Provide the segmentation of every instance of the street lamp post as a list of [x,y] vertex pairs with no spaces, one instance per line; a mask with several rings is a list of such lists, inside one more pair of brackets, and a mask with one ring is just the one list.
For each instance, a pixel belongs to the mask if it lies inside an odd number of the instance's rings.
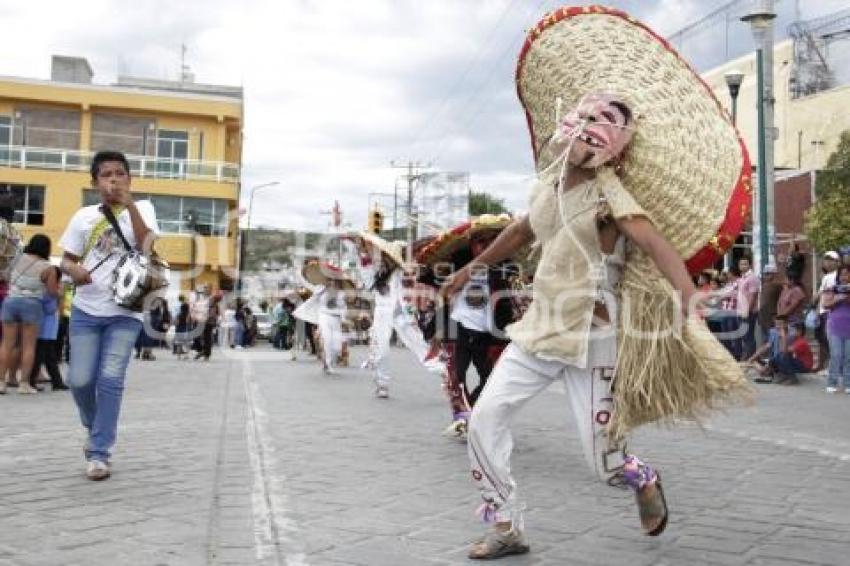
[[[733,126],[737,127],[737,101],[744,75],[741,71],[734,69],[724,74],[724,76],[729,92],[731,100],[731,114]],[[729,270],[731,266],[732,250],[730,249],[724,256],[723,260],[724,266],[724,270]]]
[[733,125],[736,126],[737,110],[737,101],[741,85],[745,75],[740,71],[736,69],[733,69],[725,74],[724,76],[729,92],[731,100],[731,114]]
[[752,12],[741,18],[745,22],[749,23],[756,44],[757,74],[758,148],[758,177],[759,181],[758,206],[753,208],[759,222],[754,222],[754,236],[753,241],[756,263],[762,272],[771,259],[770,243],[772,239],[774,218],[774,148],[775,138],[773,109],[775,101],[773,94],[773,21],[776,17],[774,9],[774,0],[758,0]]
[[251,188],[249,200],[249,204],[246,221],[246,228],[239,231],[239,252],[238,265],[237,288],[240,292],[242,288],[246,234],[251,228],[251,220],[253,201],[255,193],[261,189],[279,185],[279,181],[275,181],[258,185]]

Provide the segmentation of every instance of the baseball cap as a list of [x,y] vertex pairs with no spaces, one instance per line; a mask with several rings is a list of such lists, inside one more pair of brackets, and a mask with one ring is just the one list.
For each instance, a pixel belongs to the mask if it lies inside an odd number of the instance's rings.
[[840,258],[839,254],[835,251],[830,250],[826,252],[823,257],[826,258],[838,261]]

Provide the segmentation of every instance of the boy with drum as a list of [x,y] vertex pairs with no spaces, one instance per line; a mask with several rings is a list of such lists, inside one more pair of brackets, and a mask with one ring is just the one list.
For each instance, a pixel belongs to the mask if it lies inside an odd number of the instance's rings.
[[75,213],[59,242],[64,251],[60,269],[72,278],[77,288],[73,301],[70,323],[70,340],[71,358],[68,382],[88,436],[84,449],[87,464],[86,475],[90,480],[103,480],[110,476],[110,450],[115,441],[127,366],[137,336],[142,327],[142,314],[118,305],[113,296],[111,275],[126,252],[120,235],[105,214],[109,207],[124,238],[136,251],[148,252],[159,230],[153,206],[149,201],[134,202],[131,193],[131,179],[129,163],[122,153],[102,150],[93,157],[90,170],[92,187],[99,191],[102,203],[84,207]]

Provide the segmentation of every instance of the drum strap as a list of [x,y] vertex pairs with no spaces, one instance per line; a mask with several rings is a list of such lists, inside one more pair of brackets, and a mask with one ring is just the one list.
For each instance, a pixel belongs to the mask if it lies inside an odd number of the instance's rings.
[[124,235],[117,220],[114,212],[111,207],[105,205],[101,205],[101,210],[106,218],[120,238],[125,248],[128,252],[132,252],[134,250]]
[[[86,242],[82,257],[85,258],[89,252],[93,249],[97,241],[111,224],[108,219],[109,218],[104,217],[97,222],[91,232]],[[119,213],[124,210],[123,209],[119,210]]]

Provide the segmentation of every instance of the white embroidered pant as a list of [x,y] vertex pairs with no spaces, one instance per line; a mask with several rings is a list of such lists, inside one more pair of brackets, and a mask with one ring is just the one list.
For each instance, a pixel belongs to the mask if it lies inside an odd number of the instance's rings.
[[318,326],[323,346],[324,360],[327,367],[330,368],[334,366],[337,358],[342,351],[343,339],[343,335],[340,317],[323,313],[319,313],[318,322]]
[[473,410],[468,430],[468,449],[474,478],[488,509],[488,518],[501,522],[511,521],[522,529],[522,512],[524,505],[518,496],[515,482],[510,471],[510,460],[513,444],[510,426],[516,412],[529,400],[542,391],[557,379],[563,380],[573,411],[587,462],[600,479],[607,481],[623,466],[623,451],[609,442],[605,429],[612,415],[613,407],[610,387],[616,359],[616,336],[592,339],[589,344],[587,369],[582,369],[556,361],[548,361],[527,353],[514,344],[509,345],[501,356]]
[[394,328],[399,339],[412,353],[420,363],[423,363],[430,348],[429,344],[424,338],[415,318],[399,307],[395,312],[376,309],[371,334],[372,348],[371,352],[372,362],[375,368],[375,380],[377,385],[386,386],[392,378],[387,370],[387,359],[390,349],[390,339]]

